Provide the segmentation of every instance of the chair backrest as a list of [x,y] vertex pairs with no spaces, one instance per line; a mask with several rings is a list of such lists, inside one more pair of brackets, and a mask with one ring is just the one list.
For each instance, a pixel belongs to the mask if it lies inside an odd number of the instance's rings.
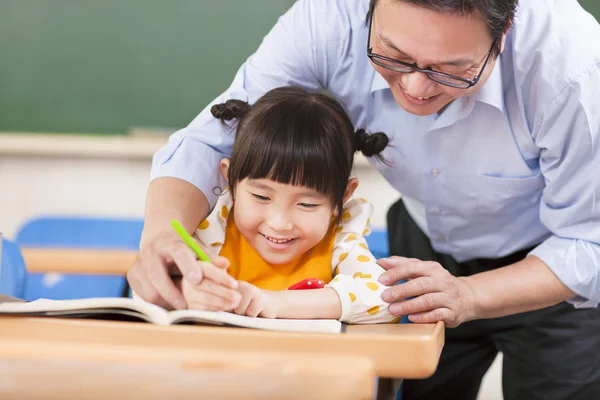
[[[77,249],[107,249],[138,250],[143,224],[143,219],[120,219],[52,216],[33,219],[21,227],[16,237],[17,244],[22,247],[70,248]],[[47,273],[45,274],[29,274],[26,280],[24,298],[28,300],[33,300],[41,297],[55,299],[67,299],[93,297],[118,297],[124,294],[126,287],[125,277],[119,276],[62,274]]]
[[365,237],[368,245],[369,249],[376,258],[376,259],[385,258],[389,256],[389,248],[387,230],[378,230],[374,229],[369,235]]
[[5,239],[1,239],[0,249],[2,247],[0,263],[0,294],[21,298],[24,296],[24,291],[26,275],[26,270],[24,261],[19,249],[16,244]]

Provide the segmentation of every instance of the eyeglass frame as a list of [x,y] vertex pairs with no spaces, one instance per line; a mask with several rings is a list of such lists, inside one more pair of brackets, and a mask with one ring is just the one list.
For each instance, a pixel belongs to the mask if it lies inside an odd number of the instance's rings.
[[[424,69],[417,66],[416,63],[409,63],[383,56],[377,53],[373,53],[370,41],[371,40],[372,24],[374,9],[373,7],[370,14],[368,32],[367,51],[367,55],[373,63],[383,68],[399,73],[412,73],[416,71],[425,74],[430,79],[439,84],[458,89],[468,89],[476,85],[479,81],[492,54],[496,44],[496,40],[494,40],[479,73],[471,80],[457,76],[433,70],[429,67]],[[442,82],[439,81],[431,76],[440,76],[463,82],[469,86],[465,87]],[[409,68],[410,68],[410,71],[399,71],[389,66],[382,65],[376,61],[378,59],[383,60]]]

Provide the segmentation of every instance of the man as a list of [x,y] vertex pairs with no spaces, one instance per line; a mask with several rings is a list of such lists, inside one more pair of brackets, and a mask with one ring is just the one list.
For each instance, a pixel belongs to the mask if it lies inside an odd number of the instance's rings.
[[[504,353],[504,396],[508,399],[592,399],[600,392],[600,214],[600,101],[596,100],[600,85],[600,26],[574,1],[544,0],[458,0],[300,0],[282,18],[239,71],[230,89],[215,101],[236,98],[251,101],[275,86],[297,85],[316,90],[326,89],[344,103],[356,126],[389,134],[392,148],[384,156],[390,163],[371,162],[404,197],[388,213],[391,253],[399,256],[379,262],[388,271],[379,279],[387,285],[406,278],[409,282],[392,287],[382,296],[397,315],[408,315],[413,322],[445,321],[447,338],[437,373],[427,380],[404,382],[403,399],[475,399],[481,379],[499,350]],[[132,287],[141,297],[159,304],[186,307],[167,274],[176,268],[191,281],[201,280],[203,272],[189,250],[169,231],[168,221],[176,216],[191,232],[208,213],[216,198],[212,188],[225,187],[217,172],[218,160],[229,153],[233,138],[206,109],[185,129],[175,134],[154,159],[141,256],[128,274]],[[224,301],[214,297],[215,309]]]

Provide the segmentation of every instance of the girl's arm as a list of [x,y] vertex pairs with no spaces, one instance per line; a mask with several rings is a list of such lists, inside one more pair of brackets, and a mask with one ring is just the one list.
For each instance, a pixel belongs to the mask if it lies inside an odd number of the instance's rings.
[[340,299],[336,290],[328,287],[320,289],[300,290],[278,291],[267,291],[279,306],[279,311],[276,318],[293,319],[339,319],[342,315],[342,307]]
[[398,322],[400,318],[390,314],[388,309],[389,304],[382,299],[381,294],[388,287],[378,282],[378,278],[385,270],[376,263],[376,259],[370,251],[364,236],[370,234],[370,218],[372,214],[372,207],[367,200],[360,198],[354,198],[345,204],[343,212],[342,223],[339,227],[334,246],[332,264],[335,278],[327,285],[336,291],[341,302],[342,314],[339,321],[350,323],[375,323]]

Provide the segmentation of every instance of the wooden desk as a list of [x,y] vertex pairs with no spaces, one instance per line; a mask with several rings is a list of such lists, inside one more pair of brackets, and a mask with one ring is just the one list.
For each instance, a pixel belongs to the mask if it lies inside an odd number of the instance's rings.
[[[162,348],[166,351],[177,351],[209,353],[213,351],[258,352],[287,352],[295,354],[316,353],[326,356],[352,356],[365,358],[373,362],[376,376],[394,378],[426,378],[436,370],[444,340],[443,323],[431,324],[413,324],[359,325],[348,326],[347,332],[339,335],[329,334],[308,334],[269,332],[257,330],[184,325],[164,327],[143,323],[2,316],[0,320],[0,343],[9,340],[41,340],[93,346],[99,345],[123,346],[129,354],[141,348]],[[1,354],[9,355],[10,346],[4,346]]]
[[146,399],[319,399],[340,400],[373,398],[375,380],[373,362],[362,357],[324,355],[313,353],[301,354],[285,352],[269,352],[189,349],[164,346],[138,346],[75,342],[17,337],[20,335],[5,335],[0,341],[0,398],[13,399],[108,399],[113,398]]

